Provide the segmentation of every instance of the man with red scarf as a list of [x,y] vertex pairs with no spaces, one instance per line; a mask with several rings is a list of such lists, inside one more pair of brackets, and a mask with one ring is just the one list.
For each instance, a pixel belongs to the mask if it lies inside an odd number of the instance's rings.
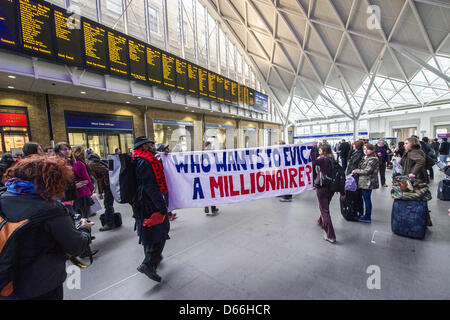
[[160,283],[161,278],[156,272],[157,267],[163,258],[162,253],[166,240],[170,239],[168,234],[170,229],[167,208],[167,199],[164,198],[164,194],[167,194],[167,187],[163,170],[161,163],[155,156],[156,152],[155,143],[144,136],[140,136],[135,139],[132,157],[135,162],[136,169],[137,191],[133,204],[133,216],[136,221],[135,229],[139,237],[139,243],[144,246],[145,257],[143,263],[136,269],[140,272],[145,274],[151,279]]

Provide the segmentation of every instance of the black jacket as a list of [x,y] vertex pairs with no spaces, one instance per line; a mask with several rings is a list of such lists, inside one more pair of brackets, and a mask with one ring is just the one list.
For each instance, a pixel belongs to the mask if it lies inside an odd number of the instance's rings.
[[154,213],[159,211],[167,214],[167,205],[163,195],[161,192],[156,180],[152,165],[146,159],[138,158],[136,162],[136,167],[137,189],[136,196],[132,204],[133,212],[133,216],[136,220],[135,228],[139,237],[139,244],[148,245],[169,239],[168,235],[170,228],[169,220],[167,216],[162,224],[157,225],[150,227],[142,227],[142,223],[144,219],[148,219]]
[[353,170],[358,169],[360,162],[363,160],[364,156],[363,150],[352,150],[352,152],[350,154],[348,164],[347,163],[346,175],[350,175]]
[[341,143],[340,147],[339,145],[340,157],[343,158],[347,158],[351,149],[350,144],[347,142],[343,142],[345,143]]
[[17,299],[30,299],[47,293],[62,285],[66,278],[66,253],[76,256],[80,255],[87,247],[90,241],[89,234],[75,229],[73,221],[66,209],[59,203],[52,204],[35,195],[8,196],[4,194],[0,198],[2,213],[10,222],[17,222],[29,218],[45,215],[46,219],[39,223],[32,225],[29,229],[25,230],[18,240],[16,273],[14,283],[15,294]]
[[449,155],[450,147],[450,143],[446,141],[445,141],[443,142],[442,142],[440,147],[439,152],[441,155]]

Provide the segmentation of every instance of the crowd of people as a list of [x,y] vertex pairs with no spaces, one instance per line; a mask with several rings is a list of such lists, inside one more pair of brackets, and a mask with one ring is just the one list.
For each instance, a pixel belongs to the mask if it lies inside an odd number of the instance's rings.
[[[94,190],[104,202],[105,223],[98,231],[108,231],[116,228],[114,220],[114,198],[111,190],[107,163],[91,150],[86,150],[81,146],[71,146],[66,142],[58,142],[54,148],[49,147],[43,148],[36,142],[27,142],[23,148],[24,157],[17,161],[8,153],[3,154],[0,164],[1,190],[0,202],[2,215],[8,222],[17,223],[27,220],[35,222],[21,239],[14,269],[14,291],[10,298],[21,299],[63,299],[63,283],[66,278],[65,264],[68,257],[91,257],[99,251],[90,249],[94,238],[90,229],[95,224],[88,219],[96,213],[91,211]],[[427,156],[447,162],[450,146],[445,137],[440,145],[435,139],[431,144],[426,137],[420,141],[413,135],[395,147],[381,140],[375,145],[361,139],[351,144],[343,140],[335,150],[338,155],[346,174],[357,177],[357,189],[353,194],[359,201],[359,222],[371,223],[372,213],[372,190],[387,186],[385,177],[386,167],[395,162],[397,168],[401,168],[401,174],[428,183],[433,177],[433,170],[427,171]],[[157,150],[155,142],[142,135],[136,138],[131,156],[135,164],[136,192],[131,203],[136,231],[144,251],[144,258],[137,270],[156,282],[162,281],[156,270],[163,259],[162,251],[169,237],[170,221],[176,219],[176,214],[168,211],[168,191],[161,160],[157,152],[169,153],[169,146],[161,145]],[[311,156],[315,174],[314,185],[319,203],[320,215],[317,224],[325,230],[324,239],[332,243],[337,242],[329,209],[334,194],[324,186],[322,180],[333,165],[334,157],[332,148],[325,140],[318,144],[314,141]],[[7,292],[12,292],[10,287],[0,288],[2,293]],[[211,214],[217,214],[218,209],[212,205]],[[291,200],[293,196],[287,195],[283,199]],[[118,148],[114,154],[121,154]],[[209,207],[204,210],[209,214]]]

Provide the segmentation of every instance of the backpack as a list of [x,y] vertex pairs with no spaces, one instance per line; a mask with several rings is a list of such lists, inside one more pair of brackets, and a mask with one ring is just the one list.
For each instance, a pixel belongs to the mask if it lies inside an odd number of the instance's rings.
[[336,160],[330,158],[328,172],[325,176],[323,182],[324,186],[332,193],[337,192],[341,192],[341,193],[345,192],[345,185],[346,181],[345,170],[339,164]]
[[134,200],[134,198],[137,192],[136,163],[134,159],[128,154],[115,154],[113,155],[108,155],[108,165],[110,184],[110,188],[114,198],[118,203],[126,203],[131,204]]

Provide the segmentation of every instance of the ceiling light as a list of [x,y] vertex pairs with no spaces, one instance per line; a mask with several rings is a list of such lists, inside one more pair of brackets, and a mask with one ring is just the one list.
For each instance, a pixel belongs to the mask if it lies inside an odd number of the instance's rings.
[[12,86],[8,86],[9,89],[14,89],[14,87]]
[[16,79],[16,76],[10,75],[9,74],[8,78],[15,79]]
[[84,91],[79,92],[82,94],[86,94],[86,92]]
[[127,101],[125,102],[128,104],[131,102]]
[[139,96],[136,98],[141,99],[143,98]]

